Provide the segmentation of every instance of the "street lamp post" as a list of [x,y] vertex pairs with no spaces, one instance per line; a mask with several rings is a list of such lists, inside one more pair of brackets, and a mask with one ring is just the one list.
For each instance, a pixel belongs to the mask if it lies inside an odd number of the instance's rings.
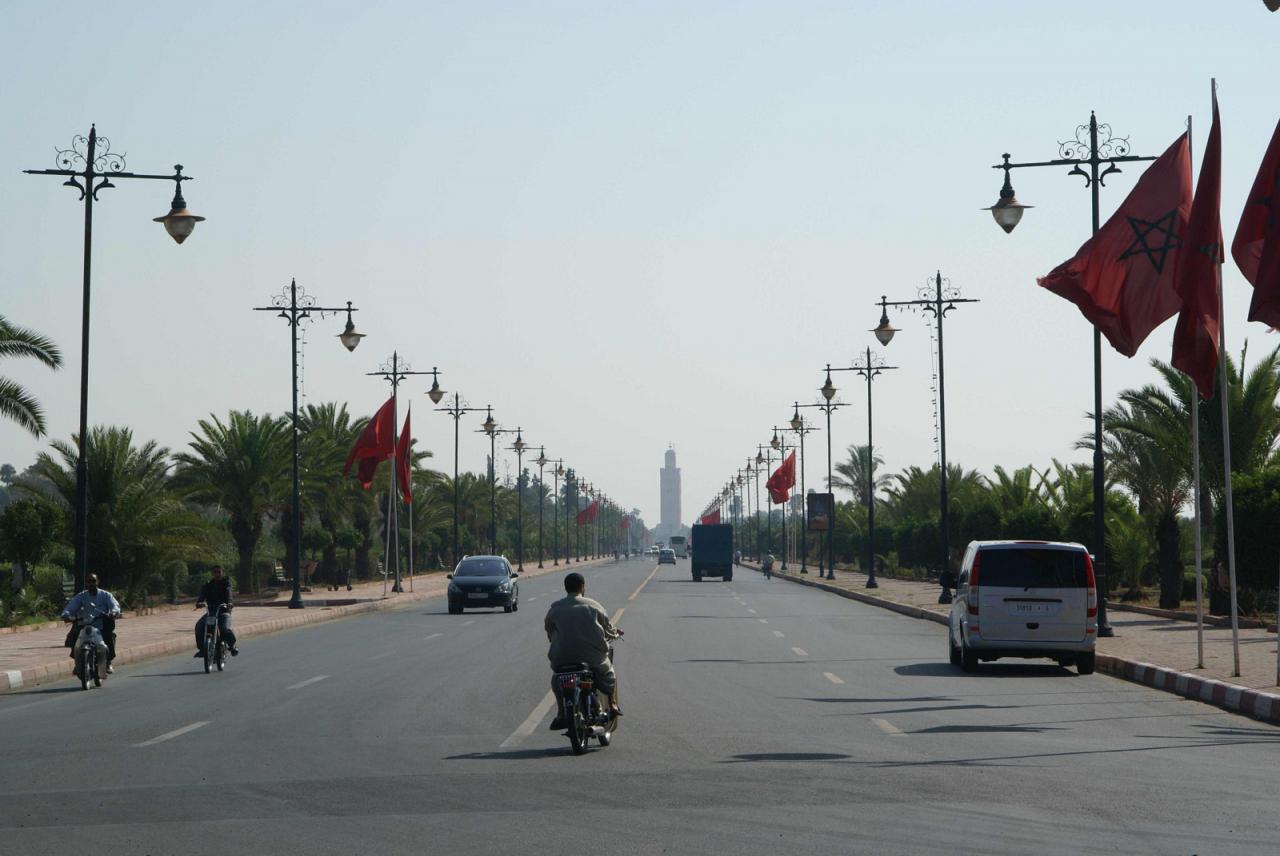
[[553,566],[559,566],[559,510],[560,506],[559,485],[559,479],[565,472],[563,459],[554,459],[547,462],[554,464],[553,475]]
[[182,174],[183,165],[175,165],[173,175],[145,174],[127,172],[125,155],[111,152],[109,139],[96,135],[96,126],[92,125],[88,137],[74,136],[70,149],[57,149],[55,161],[61,169],[24,170],[24,174],[66,177],[63,185],[78,189],[84,206],[84,230],[83,234],[81,372],[77,445],[74,547],[74,572],[76,591],[84,590],[88,565],[88,474],[86,452],[88,429],[88,391],[93,206],[101,189],[116,188],[111,179],[142,179],[175,181],[175,191],[169,214],[153,220],[163,224],[167,233],[180,245],[204,217],[191,214],[182,195],[181,183],[193,177]]
[[[398,352],[394,350],[390,360],[383,363],[378,371],[365,373],[369,376],[379,376],[391,383],[393,394],[392,434],[393,448],[399,449],[398,392],[398,386],[403,379],[412,375],[432,375],[434,384],[428,394],[433,403],[439,403],[444,393],[438,386],[438,368],[434,366],[431,371],[413,371],[409,365],[399,361]],[[398,518],[399,504],[398,481],[398,466],[391,466],[390,491],[388,506],[390,511],[388,527],[394,547],[395,581],[391,591],[398,593],[403,592],[400,565]],[[412,578],[412,527],[410,532],[410,574]],[[412,510],[410,515],[410,528],[412,525]]]
[[[807,494],[805,484],[805,466],[804,439],[806,434],[816,431],[817,429],[806,424],[799,413],[800,406],[797,400],[794,404],[794,411],[790,422],[791,430],[800,436],[800,473],[802,501],[807,504]],[[808,543],[806,506],[802,505],[801,518],[801,530],[796,542],[801,545],[801,574],[807,574],[807,561]],[[813,407],[819,405],[804,405],[804,407]]]
[[[762,464],[764,468],[762,472],[766,474],[766,480],[771,470],[772,461],[771,454],[773,448],[762,444],[758,446],[758,450],[755,460],[758,472]],[[771,499],[766,505],[766,534],[765,547],[771,554],[773,549],[772,534],[772,504]],[[757,509],[760,503],[758,477],[757,475]],[[766,482],[766,494],[767,492],[767,480]],[[763,561],[763,551],[761,557]]]
[[[789,500],[781,504],[780,514],[781,518],[781,561],[780,570],[787,571],[787,553],[788,549],[787,534],[787,521]],[[770,442],[770,447],[779,451],[780,456],[779,461],[784,462],[786,458],[787,445],[785,441],[785,429],[780,429],[784,432],[780,435],[778,426],[773,427],[774,434]]]
[[570,494],[573,498],[572,506],[577,507],[576,476],[574,470],[570,467],[565,474],[565,493],[563,501],[564,510],[565,562],[566,566],[572,562],[572,540],[570,536],[569,520],[570,512]]
[[292,404],[291,430],[292,438],[292,457],[291,532],[293,589],[289,609],[303,608],[300,585],[301,524],[300,498],[298,408],[298,326],[314,313],[324,314],[347,312],[346,329],[337,337],[350,353],[356,348],[364,334],[356,332],[351,316],[356,309],[349,300],[345,308],[317,306],[313,297],[298,289],[293,279],[290,286],[272,299],[273,306],[253,308],[257,311],[270,311],[285,319],[291,331]]
[[[1155,161],[1157,157],[1130,155],[1128,138],[1113,137],[1110,124],[1099,124],[1091,110],[1089,124],[1077,126],[1073,139],[1059,143],[1059,158],[1042,162],[1011,163],[1009,153],[1002,154],[1003,162],[992,167],[1004,170],[1004,182],[997,202],[989,208],[997,224],[1007,233],[1011,233],[1020,220],[1025,209],[1033,207],[1018,203],[1011,184],[1010,170],[1020,168],[1073,166],[1067,175],[1079,175],[1084,179],[1091,195],[1092,235],[1100,230],[1100,205],[1099,192],[1107,176],[1121,171],[1115,164],[1125,162]],[[1093,330],[1094,379],[1093,538],[1094,565],[1098,591],[1098,637],[1111,637],[1115,634],[1107,619],[1107,596],[1109,589],[1105,543],[1105,482],[1103,436],[1101,331],[1095,326]]]
[[[469,412],[488,411],[488,408],[470,407],[464,405],[458,393],[453,393],[453,406],[435,409],[449,414],[455,421],[454,442],[453,494],[453,512],[452,565],[456,566],[460,558],[460,548],[459,533],[460,529],[459,514],[460,491],[459,486],[459,425],[461,414]],[[432,393],[438,391],[437,385],[433,383]]]
[[868,431],[867,456],[867,487],[865,500],[867,508],[868,528],[867,551],[867,588],[879,588],[875,576],[875,485],[873,427],[872,382],[875,377],[884,371],[897,369],[899,367],[886,365],[883,360],[873,356],[871,350],[867,347],[862,365],[853,365],[849,370],[855,371],[866,380],[867,396],[867,425]]
[[[836,523],[835,516],[836,512],[832,482],[832,450],[831,413],[846,404],[830,400],[835,396],[835,388],[831,383],[830,374],[831,368],[828,363],[827,369],[828,373],[826,383],[820,390],[826,401],[814,404],[796,405],[797,409],[802,408],[816,408],[822,410],[826,416],[827,450],[827,490],[832,496],[832,518],[828,521],[826,559],[827,571],[826,578],[834,581],[834,543],[833,539]],[[820,577],[823,570],[820,559]]]
[[887,301],[883,295],[881,301],[882,315],[879,325],[872,331],[883,346],[887,346],[896,332],[887,315],[887,306],[906,306],[916,308],[933,315],[937,328],[938,350],[938,386],[940,465],[940,530],[942,543],[940,581],[942,589],[937,603],[946,604],[952,603],[949,544],[949,503],[946,446],[944,349],[943,332],[945,315],[959,304],[980,302],[975,299],[961,298],[959,289],[949,284],[944,288],[940,270],[932,280],[932,285],[921,286],[917,299],[908,301]]
[[516,430],[516,438],[511,449],[517,453],[518,464],[517,469],[517,535],[518,573],[523,573],[523,557],[524,553],[523,534],[523,474],[522,456],[526,446],[522,438],[521,430],[518,426]]
[[539,503],[539,526],[538,549],[538,568],[543,569],[544,541],[544,513],[545,497],[543,471],[548,461],[545,455],[545,447],[540,446],[540,453],[536,461],[539,467],[539,481],[538,485]]

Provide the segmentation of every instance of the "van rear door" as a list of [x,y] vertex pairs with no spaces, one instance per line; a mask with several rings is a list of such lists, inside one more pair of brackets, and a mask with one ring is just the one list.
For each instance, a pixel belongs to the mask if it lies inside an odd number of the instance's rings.
[[980,593],[982,638],[993,641],[1048,642],[1080,642],[1086,639],[1088,596],[1086,554],[1082,549],[1050,544],[985,545],[981,549],[979,589]]

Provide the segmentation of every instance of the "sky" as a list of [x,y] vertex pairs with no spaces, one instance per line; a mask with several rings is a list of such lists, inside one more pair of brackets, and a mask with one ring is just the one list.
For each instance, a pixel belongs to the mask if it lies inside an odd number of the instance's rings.
[[[344,318],[315,319],[304,346],[304,402],[345,401],[354,414],[371,415],[388,392],[373,372],[395,352],[416,371],[439,366],[441,386],[482,408],[654,525],[659,521],[659,472],[668,443],[677,450],[687,523],[790,417],[793,404],[817,402],[825,364],[847,365],[867,348],[899,368],[875,381],[875,444],[890,472],[936,460],[931,338],[925,317],[894,313],[898,336],[882,349],[868,331],[879,321],[878,299],[910,300],[937,270],[973,300],[946,317],[947,456],[978,471],[1088,459],[1073,444],[1092,427],[1092,333],[1077,309],[1034,283],[1089,237],[1089,191],[1064,168],[1016,171],[1017,198],[1033,207],[1009,236],[981,209],[997,201],[1000,155],[1048,161],[1093,111],[1140,155],[1160,155],[1192,118],[1195,170],[1209,126],[1211,77],[1217,77],[1223,125],[1223,225],[1228,243],[1280,110],[1275,94],[1280,17],[1256,1],[970,2],[242,2],[130,7],[127,12],[69,16],[45,3],[11,0],[0,8],[0,290],[0,315],[53,338],[65,354],[61,371],[7,359],[0,369],[43,401],[50,435],[39,440],[0,420],[0,461],[24,469],[53,438],[70,439],[78,420],[83,213],[74,191],[21,170],[55,167],[54,154],[94,123],[134,172],[163,173],[182,162],[189,209],[208,218],[181,247],[150,219],[167,213],[171,184],[120,180],[95,205],[89,423],[132,426],[135,436],[180,451],[201,419],[239,409],[283,414],[290,407],[288,327],[261,307],[295,280],[325,306],[355,304],[363,343],[351,354],[337,344]],[[452,470],[452,419],[429,409],[429,378],[409,377],[399,389],[434,469]],[[1104,397],[1156,380],[1149,360],[1170,358],[1172,319],[1129,360],[1104,345]],[[1245,319],[1251,289],[1229,261],[1224,270],[1227,350],[1275,348],[1280,341]],[[836,454],[866,439],[865,387],[845,372],[830,438]],[[462,420],[461,469],[482,471],[489,445],[474,414]],[[820,487],[826,466],[825,422],[806,440],[808,487]],[[1103,218],[1119,205],[1144,166],[1134,163],[1105,182]]]

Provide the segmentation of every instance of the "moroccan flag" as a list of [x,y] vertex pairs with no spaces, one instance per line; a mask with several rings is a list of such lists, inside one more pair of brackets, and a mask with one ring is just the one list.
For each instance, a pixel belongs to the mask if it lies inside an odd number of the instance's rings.
[[1215,89],[1213,100],[1213,117],[1185,236],[1178,253],[1175,271],[1175,285],[1183,304],[1174,333],[1172,364],[1192,379],[1204,399],[1212,397],[1220,347],[1220,314],[1221,266],[1224,256],[1220,217],[1221,159],[1220,121]]
[[593,501],[587,508],[582,510],[576,517],[576,521],[577,525],[584,525],[595,520],[598,509],[598,501]]
[[767,480],[766,485],[772,504],[780,504],[786,502],[789,497],[789,490],[796,485],[795,470],[795,461],[796,453],[793,451]]
[[1191,174],[1187,135],[1183,134],[1146,170],[1121,206],[1093,237],[1082,245],[1074,257],[1037,281],[1043,287],[1071,301],[1120,353],[1131,358],[1149,333],[1179,310],[1182,303],[1173,285],[1177,251],[1183,237],[1191,204]]
[[1251,321],[1259,321],[1274,327],[1280,327],[1280,123],[1278,123],[1248,197],[1232,245],[1232,256],[1244,276],[1255,288],[1247,318]]
[[629,530],[631,521],[629,515],[622,518],[620,524],[620,528],[624,530]]
[[700,518],[700,523],[704,525],[717,525],[721,523],[721,513],[719,507],[711,513],[704,515]]
[[411,411],[407,410],[404,425],[396,447],[395,462],[397,469],[397,479],[400,490],[405,502],[411,505],[412,499],[410,472],[410,452],[411,438],[410,419]]
[[345,478],[354,462],[359,461],[357,473],[360,482],[366,490],[371,486],[378,463],[393,456],[394,448],[393,399],[389,398],[365,427],[350,452],[342,473]]

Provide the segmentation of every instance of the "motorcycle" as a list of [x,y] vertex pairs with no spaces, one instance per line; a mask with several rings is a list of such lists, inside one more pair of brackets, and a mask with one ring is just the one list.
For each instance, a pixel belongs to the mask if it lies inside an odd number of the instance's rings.
[[73,673],[80,681],[82,690],[88,690],[90,680],[95,687],[100,687],[107,676],[108,660],[108,648],[101,632],[93,623],[98,616],[97,610],[86,606],[77,618],[76,623],[80,628],[75,647],[75,665]]
[[[593,675],[586,663],[556,666],[554,678],[560,691],[561,715],[566,725],[566,733],[570,740],[573,753],[579,755],[584,753],[591,738],[597,739],[602,747],[609,746],[618,725],[618,718],[610,714],[606,705],[601,704],[600,694],[595,688]],[[614,658],[614,650],[611,644],[608,651],[611,664]]]
[[216,665],[217,671],[223,671],[228,647],[222,635],[219,618],[227,611],[227,604],[207,605],[207,611],[204,621],[204,673],[211,673],[211,667]]

